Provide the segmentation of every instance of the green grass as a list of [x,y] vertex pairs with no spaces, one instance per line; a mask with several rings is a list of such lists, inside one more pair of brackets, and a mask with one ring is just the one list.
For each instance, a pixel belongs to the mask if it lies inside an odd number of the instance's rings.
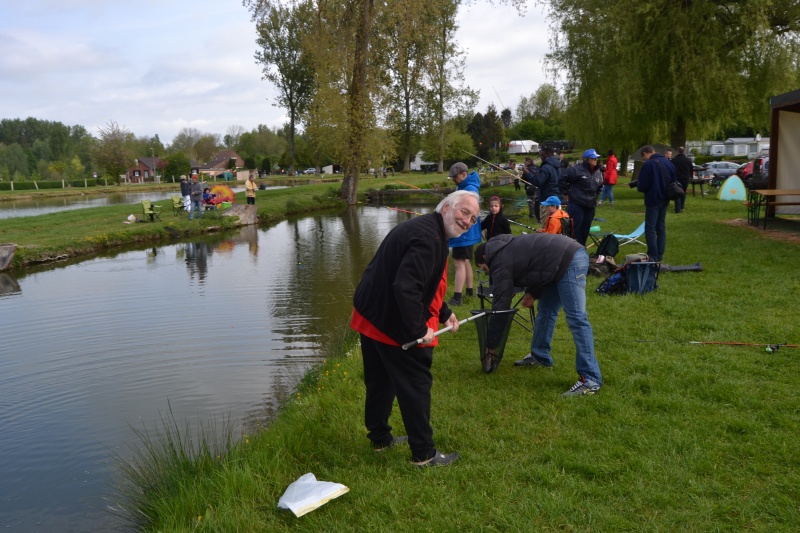
[[[475,328],[468,323],[457,334],[445,334],[435,352],[432,421],[438,448],[459,451],[463,459],[451,467],[421,471],[411,465],[408,447],[400,446],[377,455],[369,446],[363,426],[363,375],[357,346],[312,370],[269,429],[242,438],[223,452],[197,447],[194,469],[184,466],[151,477],[134,499],[146,515],[130,513],[146,531],[723,531],[797,531],[800,527],[800,472],[798,376],[800,372],[800,349],[785,348],[768,355],[762,346],[745,347],[693,345],[688,341],[736,341],[761,343],[800,342],[797,312],[800,290],[797,272],[799,244],[727,221],[746,216],[741,203],[689,197],[685,213],[667,216],[668,240],[665,262],[675,265],[703,262],[704,272],[662,273],[658,291],[646,295],[600,296],[593,292],[601,279],[590,277],[587,305],[605,385],[597,396],[566,399],[559,395],[575,382],[574,346],[562,315],[558,320],[553,347],[555,367],[547,370],[512,367],[512,361],[527,353],[531,334],[514,325],[504,359],[495,375],[481,374]],[[319,479],[344,483],[350,492],[299,519],[275,506],[288,484],[309,471]],[[615,206],[597,209],[603,230],[632,231],[644,218],[641,195],[618,185]],[[475,297],[456,311],[462,319],[479,304]],[[396,406],[392,420],[397,435],[405,432]],[[641,246],[628,245],[617,256],[644,251]],[[162,458],[150,467],[171,463]],[[515,194],[503,188],[505,198]]]

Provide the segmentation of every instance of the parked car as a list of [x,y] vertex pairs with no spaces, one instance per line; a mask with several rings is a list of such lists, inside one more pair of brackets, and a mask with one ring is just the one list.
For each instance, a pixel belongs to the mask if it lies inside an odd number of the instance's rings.
[[308,175],[309,174],[315,174],[315,168],[308,168],[304,170],[303,173]]
[[769,188],[769,178],[768,174],[769,166],[769,157],[759,157],[754,160],[753,171],[752,173],[744,182],[748,190]]
[[749,179],[755,175],[761,174],[761,169],[764,162],[767,158],[766,156],[760,156],[755,158],[749,162],[742,165],[737,171],[737,175],[744,181]]
[[725,161],[717,161],[715,162],[710,162],[703,165],[704,170],[698,175],[702,174],[702,177],[712,178],[715,182],[721,182],[723,181],[732,175],[736,174],[739,164]]

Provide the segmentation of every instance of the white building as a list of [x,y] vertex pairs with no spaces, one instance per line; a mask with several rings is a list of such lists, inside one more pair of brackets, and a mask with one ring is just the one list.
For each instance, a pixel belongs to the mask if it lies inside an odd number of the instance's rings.
[[687,141],[686,145],[687,151],[691,154],[697,153],[698,154],[732,157],[736,157],[752,159],[766,152],[769,148],[769,138],[762,138],[758,135],[755,137],[729,138],[723,141]]

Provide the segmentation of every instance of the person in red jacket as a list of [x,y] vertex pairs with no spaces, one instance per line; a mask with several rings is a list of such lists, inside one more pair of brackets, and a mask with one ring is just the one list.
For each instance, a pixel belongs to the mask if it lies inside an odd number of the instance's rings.
[[617,181],[617,167],[618,161],[612,148],[607,153],[607,157],[603,179],[603,186],[600,199],[597,205],[602,205],[605,200],[607,199],[612,207],[614,203],[613,188]]

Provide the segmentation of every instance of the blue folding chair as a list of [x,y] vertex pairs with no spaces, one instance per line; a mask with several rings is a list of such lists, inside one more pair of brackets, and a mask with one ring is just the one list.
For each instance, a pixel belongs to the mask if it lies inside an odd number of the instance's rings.
[[645,228],[645,224],[643,221],[640,226],[630,234],[613,234],[618,239],[620,247],[631,243],[636,243],[645,246],[647,245],[638,239],[644,234]]

